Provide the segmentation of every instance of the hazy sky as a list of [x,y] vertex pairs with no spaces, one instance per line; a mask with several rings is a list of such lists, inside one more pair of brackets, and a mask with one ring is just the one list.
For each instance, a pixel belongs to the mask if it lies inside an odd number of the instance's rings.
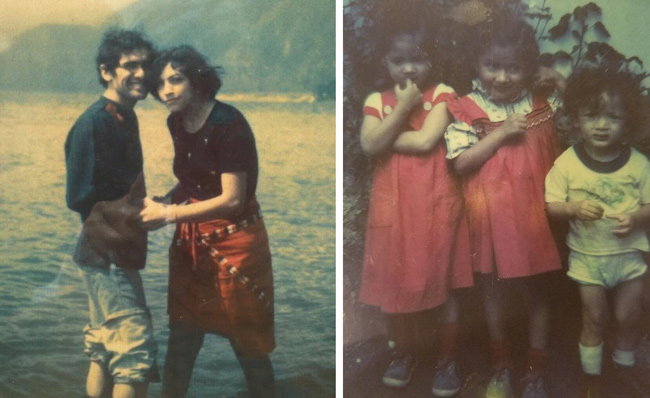
[[24,31],[38,25],[46,23],[69,24],[99,25],[113,12],[138,0],[4,0],[0,0],[0,52],[9,46],[13,38]]
[[[81,24],[94,25],[101,24],[107,16],[114,11],[130,4],[138,0],[0,0],[0,51],[6,49],[16,35],[28,29],[43,23]],[[595,0],[597,4],[603,8],[603,22],[612,35],[611,44],[626,56],[639,55],[650,66],[650,47],[647,43],[647,36],[644,32],[650,19],[650,0]],[[550,6],[554,15],[557,19],[563,14],[571,11],[577,6],[586,4],[592,0],[547,0],[546,5]],[[529,3],[543,4],[544,0],[528,0]],[[339,5],[347,1],[343,0]]]

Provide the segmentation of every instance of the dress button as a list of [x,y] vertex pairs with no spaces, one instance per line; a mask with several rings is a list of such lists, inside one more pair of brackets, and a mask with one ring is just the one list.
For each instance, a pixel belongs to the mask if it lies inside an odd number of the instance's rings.
[[384,113],[388,115],[389,114],[392,112],[392,107],[388,105],[387,104],[384,108]]
[[188,153],[187,155],[188,159],[191,158],[191,153]]
[[432,109],[432,103],[427,101],[423,105],[424,110],[429,111]]

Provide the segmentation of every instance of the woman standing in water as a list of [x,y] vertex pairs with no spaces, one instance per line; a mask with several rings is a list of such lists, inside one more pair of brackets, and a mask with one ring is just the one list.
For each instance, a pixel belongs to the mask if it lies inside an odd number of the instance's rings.
[[274,348],[273,281],[268,236],[255,195],[258,176],[258,162],[254,136],[244,116],[237,109],[214,99],[221,85],[220,68],[211,67],[203,56],[190,46],[180,46],[161,52],[152,66],[150,88],[153,95],[167,106],[171,113],[167,121],[175,149],[173,168],[179,183],[163,197],[154,200],[146,199],[141,218],[145,229],[154,230],[170,223],[177,225],[170,251],[168,306],[170,333],[163,377],[163,397],[184,397],[187,392],[194,364],[206,333],[215,333],[228,338],[244,373],[251,397],[274,397],[274,372],[268,355]]

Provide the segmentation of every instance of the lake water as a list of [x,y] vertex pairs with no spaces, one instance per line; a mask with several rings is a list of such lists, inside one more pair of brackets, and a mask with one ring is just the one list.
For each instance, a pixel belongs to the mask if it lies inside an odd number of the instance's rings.
[[[0,92],[0,254],[0,397],[83,397],[88,362],[83,352],[82,328],[87,322],[87,298],[71,254],[80,223],[78,216],[67,208],[64,201],[65,179],[63,144],[68,131],[76,119],[97,97],[93,95]],[[334,103],[286,104],[240,102],[235,104],[247,117],[255,133],[260,160],[260,178],[258,193],[271,240],[276,290],[276,330],[277,348],[271,356],[282,397],[332,397],[335,386],[335,124]],[[245,385],[241,371],[227,341],[221,337],[208,335],[197,361],[189,394],[193,397],[246,397]],[[151,98],[136,106],[141,130],[148,192],[152,195],[164,194],[175,183],[171,168],[173,149],[165,122],[167,110]],[[160,349],[158,360],[161,366],[165,356],[168,334],[166,308],[167,272],[167,250],[174,227],[170,226],[151,233],[147,266],[142,275]],[[161,384],[151,384],[149,396],[159,396]]]

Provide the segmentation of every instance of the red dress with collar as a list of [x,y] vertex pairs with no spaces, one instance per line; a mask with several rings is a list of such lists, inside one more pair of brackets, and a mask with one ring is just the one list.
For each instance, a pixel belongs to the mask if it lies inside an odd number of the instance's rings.
[[[511,278],[528,276],[561,269],[560,258],[545,210],[544,190],[545,178],[554,161],[561,153],[561,147],[555,129],[552,110],[546,96],[537,92],[533,97],[532,111],[526,115],[528,122],[526,134],[521,138],[500,147],[492,157],[482,165],[480,169],[467,177],[464,182],[465,205],[470,231],[470,241],[474,271],[486,274],[497,271],[499,278]],[[504,122],[491,122],[485,110],[468,96],[448,103],[448,109],[456,119],[474,128],[480,141]]]
[[[469,237],[462,210],[463,204],[459,183],[451,174],[447,164],[445,143],[442,139],[431,153],[419,156],[391,153],[376,161],[371,195],[360,298],[363,302],[380,307],[382,311],[389,313],[407,313],[433,308],[445,302],[450,288],[468,287],[473,284],[469,250]],[[424,92],[422,105],[412,112],[408,122],[410,129],[419,130],[430,110],[437,104],[455,95],[449,92],[437,93],[436,86]],[[381,110],[366,105],[363,113],[382,119],[393,109],[397,102],[393,89],[381,93]]]

